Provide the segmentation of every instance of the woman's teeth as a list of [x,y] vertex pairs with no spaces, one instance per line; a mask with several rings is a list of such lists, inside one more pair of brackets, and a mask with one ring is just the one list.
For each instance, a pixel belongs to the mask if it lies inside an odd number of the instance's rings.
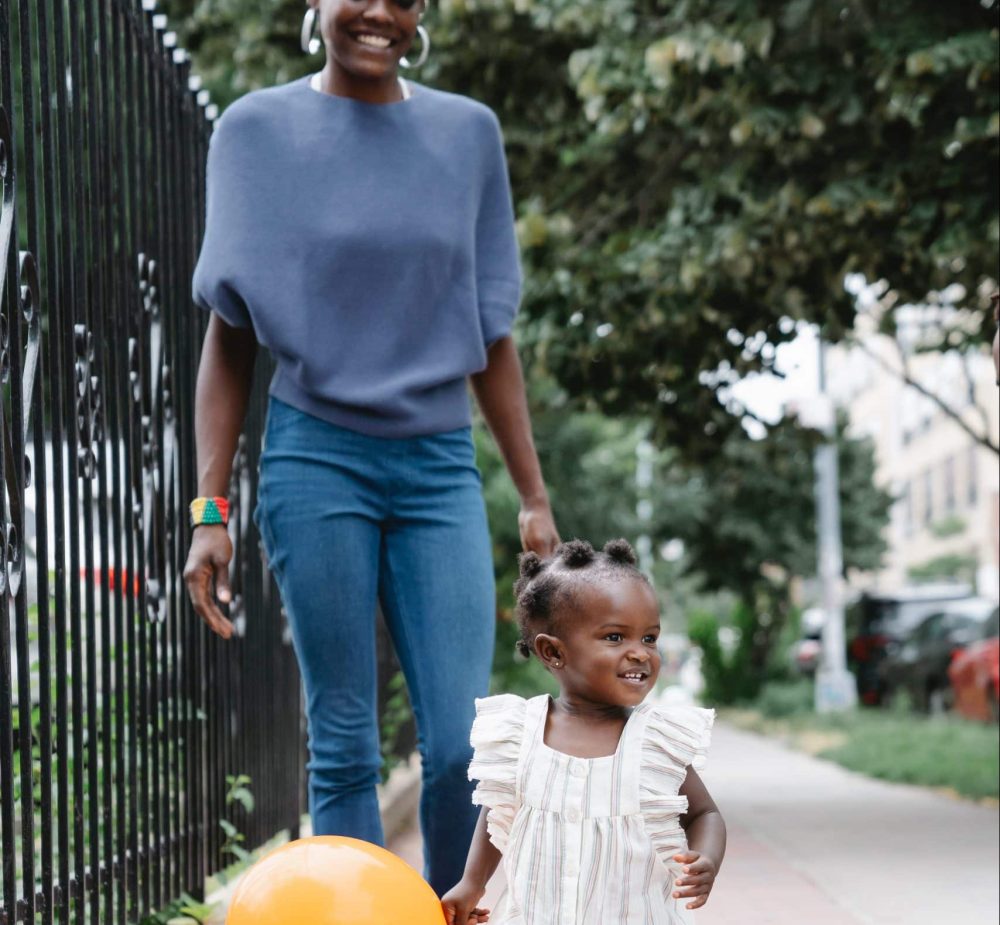
[[382,49],[387,48],[391,45],[391,41],[387,37],[367,34],[358,35],[356,40],[363,44],[376,48]]

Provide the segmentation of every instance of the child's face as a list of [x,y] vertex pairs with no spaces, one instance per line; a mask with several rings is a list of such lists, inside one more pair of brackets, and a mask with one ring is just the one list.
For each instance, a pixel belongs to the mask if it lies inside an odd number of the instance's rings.
[[600,703],[630,706],[640,703],[652,688],[659,672],[660,658],[657,647],[660,625],[658,602],[652,588],[644,582],[632,577],[598,585],[583,585],[577,594],[577,607],[572,617],[563,621],[564,629],[559,635],[561,657],[554,673],[564,692]]

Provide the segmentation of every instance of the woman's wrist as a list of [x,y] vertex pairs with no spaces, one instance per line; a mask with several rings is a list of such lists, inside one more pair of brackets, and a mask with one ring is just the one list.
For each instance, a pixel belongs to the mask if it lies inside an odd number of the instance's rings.
[[522,493],[520,496],[520,504],[522,509],[531,511],[540,510],[549,510],[551,506],[548,495],[544,488],[540,488],[528,493]]
[[224,526],[228,524],[229,514],[229,503],[227,497],[215,495],[217,496],[200,496],[192,500],[189,505],[190,523],[192,527],[215,525]]

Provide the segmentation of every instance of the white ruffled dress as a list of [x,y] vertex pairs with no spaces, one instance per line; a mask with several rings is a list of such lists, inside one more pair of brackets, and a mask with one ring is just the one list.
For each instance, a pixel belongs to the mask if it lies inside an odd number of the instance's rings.
[[687,845],[678,817],[687,811],[687,798],[677,795],[689,767],[703,768],[715,713],[694,707],[641,705],[628,718],[615,755],[591,759],[576,758],[554,750],[543,742],[550,697],[543,695],[528,700],[507,694],[478,700],[471,741],[475,753],[468,776],[477,782],[473,802],[487,808],[490,841],[502,852],[508,890],[491,918],[491,925],[687,925],[695,920],[683,901],[670,896],[680,867],[672,857]]

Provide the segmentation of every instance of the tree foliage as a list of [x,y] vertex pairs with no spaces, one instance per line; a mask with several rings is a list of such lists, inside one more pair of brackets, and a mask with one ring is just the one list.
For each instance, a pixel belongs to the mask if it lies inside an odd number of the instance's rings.
[[[990,2],[784,0],[439,0],[426,17],[435,46],[421,81],[487,101],[504,123],[527,280],[521,324],[537,442],[561,531],[597,542],[645,529],[656,545],[680,538],[686,550],[681,570],[706,588],[733,590],[748,621],[746,660],[758,684],[789,606],[789,580],[815,571],[812,438],[791,424],[779,425],[764,442],[748,440],[724,388],[737,376],[772,365],[775,345],[792,336],[797,318],[821,322],[833,338],[849,327],[855,307],[842,282],[848,271],[888,280],[903,299],[958,281],[974,296],[984,276],[997,276],[997,10]],[[167,0],[165,5],[215,99],[222,104],[249,90],[298,77],[321,66],[298,49],[303,0]],[[877,565],[890,498],[874,487],[871,446],[840,438],[845,562],[851,568]],[[481,438],[478,455],[492,527],[500,607],[509,617],[518,550],[517,500],[493,443]],[[658,445],[650,521],[639,523],[634,475],[636,444],[647,433]],[[542,676],[510,662],[516,630],[509,620],[500,625],[498,667],[503,688],[536,690]]]
[[[793,335],[789,319],[819,320],[833,338],[850,326],[854,307],[842,284],[848,271],[888,281],[903,302],[959,281],[975,312],[983,279],[998,276],[998,10],[995,0],[842,0],[783,0],[439,0],[427,15],[435,49],[421,80],[483,99],[497,110],[505,126],[528,280],[522,341],[534,366],[553,376],[577,403],[613,414],[647,414],[660,440],[695,458],[712,456],[742,411],[717,396],[732,378],[773,363],[774,345]],[[301,0],[170,0],[168,6],[209,85],[224,103],[237,93],[316,69],[298,50]]]
[[[788,422],[777,426],[766,440],[750,440],[734,432],[711,461],[699,465],[683,461],[675,450],[656,453],[652,484],[642,495],[636,485],[636,448],[646,429],[640,422],[611,419],[596,413],[567,415],[550,388],[547,402],[541,401],[534,422],[540,458],[550,486],[554,511],[563,537],[583,537],[598,545],[621,534],[634,542],[641,531],[648,534],[656,550],[671,540],[682,540],[685,552],[678,571],[706,591],[731,590],[748,625],[742,639],[741,673],[745,675],[732,690],[746,696],[765,680],[774,648],[791,611],[791,579],[816,574],[816,536],[812,457],[817,436]],[[477,446],[490,518],[501,614],[505,617],[498,638],[498,675],[505,689],[536,688],[544,673],[512,664],[513,646],[517,633],[510,619],[513,602],[511,591],[520,544],[516,526],[517,498],[494,444],[484,437]],[[882,534],[893,498],[874,485],[874,454],[871,442],[847,437],[842,428],[838,437],[841,511],[845,570],[878,568],[886,548]],[[641,521],[636,513],[640,496],[650,503],[651,517]],[[665,606],[670,606],[673,588],[659,580]]]

